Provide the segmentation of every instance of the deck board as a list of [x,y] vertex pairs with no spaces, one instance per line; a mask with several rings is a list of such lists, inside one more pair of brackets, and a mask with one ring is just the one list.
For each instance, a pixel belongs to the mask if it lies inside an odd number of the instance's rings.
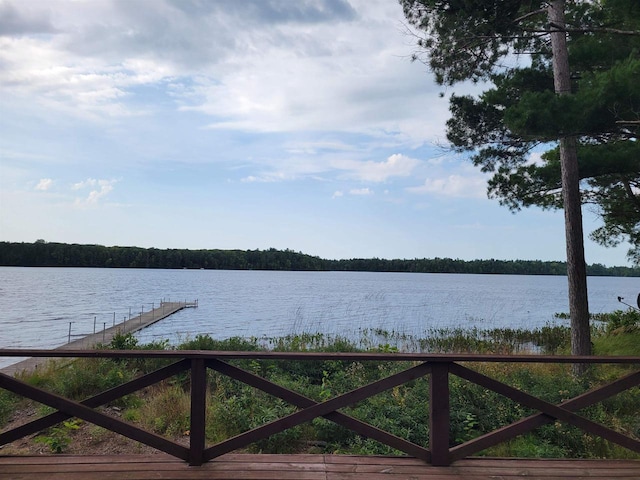
[[220,480],[224,479],[241,480],[461,480],[511,479],[570,480],[584,479],[607,480],[638,480],[640,476],[640,460],[570,460],[494,459],[476,458],[461,460],[448,467],[435,467],[413,458],[401,457],[322,455],[267,455],[227,454],[199,467],[192,467],[179,460],[163,454],[151,455],[89,456],[54,455],[36,456],[0,456],[0,480],[33,480],[45,478],[49,480],[195,480],[199,479]]

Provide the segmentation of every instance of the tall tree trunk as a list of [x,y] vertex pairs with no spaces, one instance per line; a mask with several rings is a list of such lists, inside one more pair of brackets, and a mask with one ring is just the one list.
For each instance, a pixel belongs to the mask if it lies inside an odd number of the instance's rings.
[[[560,156],[562,180],[562,187],[565,221],[569,301],[571,324],[571,352],[575,355],[591,355],[591,346],[584,247],[576,137],[562,137],[560,141]],[[553,0],[549,2],[548,17],[552,31],[551,40],[553,59],[553,69],[555,90],[558,95],[571,95],[571,83],[565,27],[565,0]],[[577,374],[584,373],[586,365],[577,365],[574,370]]]

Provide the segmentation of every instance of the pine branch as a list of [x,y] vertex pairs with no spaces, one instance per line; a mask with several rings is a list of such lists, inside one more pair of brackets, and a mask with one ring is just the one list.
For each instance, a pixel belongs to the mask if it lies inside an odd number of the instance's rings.
[[534,16],[541,14],[546,14],[547,10],[547,8],[543,8],[530,12],[515,19],[514,19],[512,23],[518,23],[531,17]]
[[[555,33],[559,31],[569,33],[609,33],[618,35],[635,36],[640,36],[640,31],[636,30],[624,30],[612,28],[604,27],[582,28],[570,28],[557,24],[553,23],[549,23],[549,27],[551,27]],[[548,30],[541,30],[549,33],[551,32]]]

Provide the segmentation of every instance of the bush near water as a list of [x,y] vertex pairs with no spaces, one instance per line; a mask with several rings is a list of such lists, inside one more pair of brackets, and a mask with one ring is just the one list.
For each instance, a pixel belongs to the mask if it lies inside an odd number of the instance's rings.
[[[543,353],[568,353],[569,329],[564,327],[546,327],[535,331],[502,329],[490,330],[435,330],[426,338],[417,339],[398,333],[378,330],[362,331],[359,342],[320,334],[301,334],[275,338],[232,338],[221,341],[202,334],[174,348],[165,340],[141,346],[131,334],[119,335],[101,348],[118,349],[256,351],[268,350],[322,352],[372,351],[377,352],[407,351],[510,354],[530,349]],[[331,361],[231,360],[233,364],[318,401],[323,401],[411,366],[409,362],[374,361],[370,362]],[[294,412],[296,407],[209,369],[208,374],[207,443],[215,443]],[[552,403],[558,403],[620,376],[638,366],[595,365],[589,378],[578,379],[572,376],[569,365],[486,363],[471,365],[474,369]],[[25,378],[30,383],[78,401],[163,366],[167,362],[160,359],[81,359],[62,367],[55,365]],[[418,379],[341,410],[347,414],[421,445],[429,444],[429,383],[427,379]],[[119,400],[107,407],[120,411],[123,418],[160,434],[176,438],[188,436],[190,403],[189,374],[185,372],[154,386]],[[458,444],[535,413],[495,393],[451,375],[450,382],[451,421],[451,444]],[[608,458],[640,458],[638,455],[559,421],[542,427],[533,432],[487,450],[482,454],[496,456]],[[297,452],[367,454],[399,454],[391,448],[360,436],[327,420],[314,420],[251,445],[252,452],[286,453]],[[638,355],[640,342],[640,314],[619,311],[598,317],[593,326],[594,352],[599,355]],[[635,438],[640,438],[640,389],[635,388],[583,410],[580,414]],[[36,439],[58,453],[65,450],[82,424],[79,420],[71,420],[42,432]],[[0,390],[0,425],[4,425],[15,411],[28,406],[29,402]],[[43,414],[51,410],[40,407]]]

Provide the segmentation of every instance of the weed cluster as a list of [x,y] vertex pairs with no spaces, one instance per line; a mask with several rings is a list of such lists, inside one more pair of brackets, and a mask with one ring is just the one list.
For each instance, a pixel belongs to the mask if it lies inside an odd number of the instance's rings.
[[618,310],[611,313],[606,320],[606,329],[608,333],[628,333],[640,330],[640,311],[631,309],[626,311]]
[[80,429],[81,420],[73,419],[71,420],[65,421],[60,425],[50,428],[45,432],[35,438],[36,442],[47,445],[52,453],[63,453],[72,441],[71,432]]
[[0,389],[0,426],[4,425],[8,420],[15,409],[19,402],[19,397],[12,393],[4,389]]

